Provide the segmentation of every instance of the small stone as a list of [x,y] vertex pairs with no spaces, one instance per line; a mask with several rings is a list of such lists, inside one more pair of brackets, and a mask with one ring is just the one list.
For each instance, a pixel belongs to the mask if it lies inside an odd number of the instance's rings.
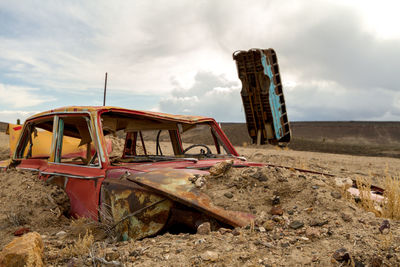
[[315,189],[319,189],[319,186],[318,185],[314,185],[313,184],[312,189],[317,190]]
[[295,230],[303,227],[304,225],[304,223],[300,221],[294,221],[290,223],[289,226],[291,228]]
[[106,256],[105,257],[107,261],[113,261],[117,260],[120,256],[121,255],[117,252],[113,251],[106,253]]
[[225,192],[227,193],[224,193],[224,196],[230,199],[233,197],[233,194],[229,192]]
[[211,176],[217,176],[224,175],[232,166],[234,162],[233,160],[225,160],[227,161],[220,162],[211,167],[209,171]]
[[316,228],[312,227],[308,227],[310,228],[307,228],[305,234],[308,238],[313,239],[319,238],[320,236],[320,231]]
[[329,221],[328,220],[324,220],[314,219],[314,220],[310,222],[310,226],[314,227],[317,226],[321,227],[322,226],[326,224],[328,224]]
[[197,234],[204,235],[208,235],[211,231],[211,226],[209,222],[205,222],[201,224],[197,227]]
[[267,231],[272,231],[274,229],[275,225],[275,223],[271,220],[266,221],[263,225],[263,226],[266,230]]
[[219,256],[217,252],[211,251],[207,251],[203,253],[199,256],[204,260],[206,261],[210,261],[215,262],[217,259],[218,261]]
[[350,215],[346,213],[341,213],[341,218],[342,216],[343,221],[348,222],[352,222],[353,220],[351,216],[352,215]]
[[236,236],[240,235],[241,233],[240,228],[238,227],[236,227],[232,232],[233,235]]
[[266,232],[266,229],[264,227],[260,226],[259,229],[260,232]]
[[68,234],[64,231],[58,231],[60,232],[56,233],[56,236],[59,237],[63,237],[67,235]]
[[337,250],[336,250],[332,256],[335,260],[339,262],[348,261],[350,260],[350,255],[346,249],[345,248],[341,248]]
[[280,196],[274,195],[271,200],[272,201],[272,205],[276,205],[280,204]]
[[352,186],[353,185],[353,181],[349,178],[335,178],[335,183],[337,187],[341,187],[348,188]]
[[232,231],[230,229],[224,228],[219,228],[219,230],[218,231],[223,235],[227,233],[230,233]]
[[[385,232],[385,233],[389,232],[390,226],[389,220],[383,220],[379,228],[379,231],[383,234]],[[388,231],[383,231],[386,230],[387,228],[387,230]]]
[[30,232],[30,229],[25,227],[21,227],[23,228],[20,228],[14,232],[14,236],[21,236],[26,233]]
[[289,210],[286,212],[290,215],[293,215],[294,213],[294,211],[293,210]]
[[195,245],[198,245],[206,242],[207,241],[203,238],[201,239],[199,239],[194,242]]
[[261,171],[257,171],[257,172],[249,176],[251,176],[251,177],[256,179],[261,182],[267,181],[268,179],[266,175],[262,172]]
[[286,242],[282,242],[284,243],[281,243],[281,247],[285,248],[289,247],[290,244]]
[[275,215],[277,215],[282,216],[284,211],[283,210],[281,207],[272,207],[270,211],[270,214]]
[[340,199],[342,196],[339,192],[335,191],[333,191],[330,193],[332,197],[336,199]]

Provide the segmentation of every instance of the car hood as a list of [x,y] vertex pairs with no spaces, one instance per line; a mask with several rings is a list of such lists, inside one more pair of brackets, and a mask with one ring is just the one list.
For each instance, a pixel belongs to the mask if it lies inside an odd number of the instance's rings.
[[[135,164],[125,165],[124,167],[108,171],[108,179],[124,177],[127,181],[135,183],[149,190],[187,206],[195,209],[207,215],[233,227],[242,227],[250,224],[255,218],[252,214],[248,214],[243,212],[230,211],[214,205],[208,195],[204,193],[190,179],[196,174],[208,174],[208,169],[215,164],[225,160],[217,159],[201,160],[197,162],[162,162],[146,164]],[[258,166],[263,164],[251,163],[237,159],[233,160],[233,166],[241,167]]]

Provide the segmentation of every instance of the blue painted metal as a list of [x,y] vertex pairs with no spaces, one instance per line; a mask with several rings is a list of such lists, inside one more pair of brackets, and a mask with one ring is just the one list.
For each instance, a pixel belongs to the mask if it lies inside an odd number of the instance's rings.
[[283,128],[281,124],[280,118],[282,117],[281,105],[279,97],[276,93],[276,87],[274,83],[274,79],[272,70],[272,66],[268,59],[264,53],[262,53],[262,64],[264,68],[264,74],[268,76],[271,82],[270,81],[269,94],[269,101],[273,118],[274,132],[275,138],[279,140],[283,137]]

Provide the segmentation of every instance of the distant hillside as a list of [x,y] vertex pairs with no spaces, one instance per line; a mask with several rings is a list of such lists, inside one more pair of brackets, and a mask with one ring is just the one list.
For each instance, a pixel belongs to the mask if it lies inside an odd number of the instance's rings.
[[[379,156],[400,157],[400,122],[364,122],[356,121],[340,122],[330,121],[328,122],[291,122],[292,140],[289,145],[290,148],[295,150],[324,152],[346,154],[360,155]],[[245,142],[250,144],[250,139],[248,135],[247,128],[245,123],[221,123],[223,130],[234,145],[241,145]]]
[[5,132],[7,127],[8,123],[0,122],[0,132]]

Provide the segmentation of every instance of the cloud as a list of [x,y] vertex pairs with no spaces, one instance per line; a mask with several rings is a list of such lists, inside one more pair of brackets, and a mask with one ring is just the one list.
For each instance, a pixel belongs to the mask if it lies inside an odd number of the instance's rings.
[[[379,29],[370,25],[381,25],[377,13],[383,15],[398,4],[363,1],[352,4],[344,0],[331,1],[261,0],[245,5],[240,0],[203,1],[191,2],[180,0],[166,2],[162,1],[70,1],[66,3],[33,0],[28,2],[24,1],[0,2],[0,64],[0,82],[7,85],[28,88],[21,93],[23,107],[39,105],[50,99],[58,99],[57,104],[63,105],[72,103],[91,104],[96,95],[101,97],[105,71],[109,73],[108,87],[110,95],[121,96],[120,100],[113,98],[110,102],[135,108],[135,95],[147,99],[144,107],[142,102],[136,104],[142,109],[160,109],[174,113],[191,113],[216,117],[220,120],[235,121],[244,120],[239,92],[241,87],[231,55],[234,50],[256,47],[264,48],[273,47],[277,51],[288,105],[289,119],[315,120],[334,119],[342,120],[397,117],[398,107],[394,101],[399,91],[400,82],[396,72],[400,67],[400,31],[397,25],[400,19],[394,16],[390,38],[381,38]],[[4,96],[8,99],[16,98],[14,90],[7,90]],[[10,104],[15,109],[18,104],[14,101]]]
[[30,111],[12,110],[0,110],[0,114],[1,122],[5,122],[17,124],[17,119],[20,119],[22,124],[28,117],[29,117],[35,114],[36,113],[38,113],[38,111]]
[[195,77],[195,81],[190,88],[183,88],[176,84],[177,87],[173,90],[171,96],[161,99],[159,105],[159,110],[164,112],[193,115],[199,115],[213,117],[219,121],[243,121],[244,117],[240,95],[240,90],[239,83],[227,80],[223,75],[217,75],[207,72],[198,72]]
[[43,95],[40,92],[38,88],[25,87],[2,84],[0,84],[0,96],[1,94],[0,102],[4,105],[14,108],[24,108],[36,106],[46,102],[50,102],[56,100],[54,97]]

